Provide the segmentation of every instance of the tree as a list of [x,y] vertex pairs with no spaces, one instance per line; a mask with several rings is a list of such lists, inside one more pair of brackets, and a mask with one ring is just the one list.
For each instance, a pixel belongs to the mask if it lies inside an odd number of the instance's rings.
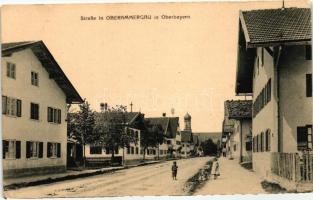
[[136,138],[133,135],[127,134],[128,130],[126,106],[118,105],[115,107],[108,107],[106,111],[101,113],[97,114],[95,124],[94,132],[97,138],[96,141],[107,149],[111,152],[111,163],[114,163],[115,151],[120,148],[129,147],[131,142],[136,142]]
[[211,140],[213,139],[209,139],[201,143],[201,147],[203,151],[204,155],[216,155],[217,153],[217,145]]
[[86,143],[89,143],[95,140],[95,136],[93,133],[93,131],[95,123],[94,113],[90,107],[90,105],[85,99],[83,103],[79,105],[79,111],[76,113],[69,113],[68,116],[68,122],[67,126],[68,132],[68,137],[77,140],[78,142],[79,143],[83,145],[83,161],[85,167],[85,147]]
[[152,125],[149,120],[143,119],[139,121],[141,122],[139,126],[141,131],[140,142],[140,144],[143,149],[143,160],[145,160],[145,158],[146,150],[150,147],[154,148],[159,147],[159,145],[163,143],[164,139],[164,134],[163,136],[164,131],[161,125]]

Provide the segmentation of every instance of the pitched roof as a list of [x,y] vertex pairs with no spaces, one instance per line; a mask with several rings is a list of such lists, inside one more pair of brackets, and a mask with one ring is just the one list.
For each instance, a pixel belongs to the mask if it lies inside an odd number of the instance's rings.
[[54,80],[65,94],[67,103],[79,103],[83,102],[81,97],[60,67],[48,49],[42,41],[28,41],[24,42],[4,43],[2,45],[2,57],[10,56],[13,53],[26,49],[30,48],[34,54],[38,59],[49,74],[49,78],[54,79]]
[[167,137],[171,138],[175,138],[176,136],[177,129],[179,125],[179,118],[177,117],[154,117],[150,118],[145,118],[150,121],[151,124],[156,125],[161,125],[164,131],[164,133]]
[[304,45],[311,44],[312,35],[311,30],[311,10],[308,8],[286,8],[284,9],[270,9],[262,10],[240,11],[239,33],[238,44],[237,65],[236,78],[235,91],[237,95],[252,95],[253,67],[256,55],[255,47],[270,47],[287,44],[290,45]]
[[268,9],[258,10],[244,11],[240,11],[240,20],[243,27],[246,40],[248,47],[253,47],[261,45],[267,43],[286,42],[301,41],[307,41],[311,40],[311,10],[308,8],[287,8],[283,9],[279,8],[280,9]]
[[225,110],[226,114],[229,119],[243,119],[248,118],[246,119],[252,118],[252,100],[229,100],[225,101]]
[[190,142],[188,143],[193,142],[193,139],[192,132],[188,131],[181,131],[181,142]]
[[122,115],[121,113],[113,112],[96,112],[95,115],[96,118],[102,116],[104,116],[108,118],[106,119],[115,118],[119,118],[122,122],[124,119],[121,118],[125,117],[125,121],[126,124],[130,124],[130,125],[134,123],[137,118],[141,113],[139,112],[127,112]]

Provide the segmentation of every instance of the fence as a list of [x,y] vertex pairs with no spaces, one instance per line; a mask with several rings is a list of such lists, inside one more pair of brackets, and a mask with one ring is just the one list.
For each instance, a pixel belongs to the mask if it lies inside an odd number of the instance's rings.
[[313,182],[313,154],[308,153],[304,153],[301,157],[298,153],[282,153],[274,152],[276,153],[272,153],[271,160],[271,172],[283,178],[296,182]]

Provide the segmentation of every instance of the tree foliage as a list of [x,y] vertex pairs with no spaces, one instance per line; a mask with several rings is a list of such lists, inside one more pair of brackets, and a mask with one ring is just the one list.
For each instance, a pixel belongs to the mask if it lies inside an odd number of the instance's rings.
[[118,105],[115,107],[110,107],[104,112],[96,114],[96,118],[94,132],[96,136],[96,143],[100,144],[111,152],[112,158],[112,162],[114,158],[115,150],[118,150],[120,148],[129,147],[131,142],[136,142],[136,138],[132,135],[128,134],[127,113],[126,106]]
[[149,147],[153,148],[157,147],[161,144],[163,144],[164,138],[164,131],[161,125],[157,124],[151,124],[149,120],[147,120],[142,117],[138,124],[141,131],[140,139],[140,143],[141,147],[143,150],[143,159],[145,159],[145,155],[146,151]]
[[204,155],[216,155],[217,153],[218,148],[216,144],[211,140],[213,139],[208,139],[201,143],[201,147],[203,151]]

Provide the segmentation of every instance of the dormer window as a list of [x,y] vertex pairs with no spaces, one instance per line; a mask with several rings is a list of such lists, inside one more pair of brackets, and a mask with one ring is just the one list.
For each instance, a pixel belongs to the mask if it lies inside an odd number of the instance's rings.
[[31,75],[31,84],[35,86],[38,86],[39,84],[39,80],[38,73],[37,72],[33,72],[32,70]]
[[7,77],[14,79],[16,79],[16,65],[13,63],[7,62]]

